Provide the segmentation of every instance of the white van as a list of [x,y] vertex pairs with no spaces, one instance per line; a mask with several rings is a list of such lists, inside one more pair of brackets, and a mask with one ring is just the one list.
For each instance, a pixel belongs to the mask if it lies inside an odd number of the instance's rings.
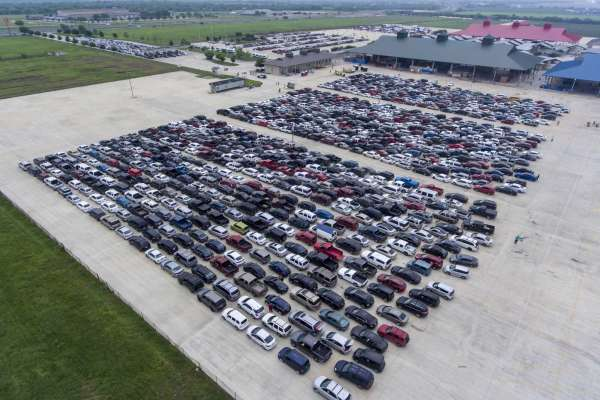
[[420,188],[415,191],[424,199],[429,200],[435,200],[439,194],[435,191],[430,189],[424,188]]
[[427,284],[427,288],[429,289],[440,296],[448,300],[452,300],[454,296],[455,290],[450,286],[444,283],[435,281],[432,281]]
[[303,219],[311,223],[315,222],[316,218],[317,218],[316,214],[308,210],[303,209],[299,209],[294,213],[296,217]]
[[247,318],[239,311],[232,308],[226,308],[222,313],[223,319],[239,330],[243,330],[247,327],[249,323]]
[[282,337],[286,337],[290,335],[292,331],[292,325],[283,319],[272,313],[268,313],[262,317],[262,322],[265,326],[278,335]]
[[312,194],[312,190],[308,187],[301,185],[295,185],[290,188],[290,190],[293,192],[300,195],[308,197],[309,196]]
[[308,260],[305,258],[299,255],[295,254],[288,254],[285,258],[286,262],[299,270],[303,271],[307,269],[308,267]]
[[367,263],[379,269],[386,270],[390,268],[392,260],[388,257],[376,251],[364,251],[361,256]]
[[381,189],[382,191],[391,195],[400,195],[403,191],[401,187],[394,185],[389,184],[384,186]]

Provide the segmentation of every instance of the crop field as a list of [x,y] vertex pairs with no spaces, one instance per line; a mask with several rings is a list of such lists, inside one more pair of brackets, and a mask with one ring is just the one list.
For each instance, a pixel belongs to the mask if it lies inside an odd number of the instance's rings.
[[0,312],[3,316],[0,331],[0,358],[5,366],[0,373],[0,399],[79,399],[83,398],[112,399],[172,399],[176,398],[221,400],[230,399],[221,389],[164,339],[55,243],[0,195],[0,222],[4,227],[0,236],[0,258],[4,261],[0,273]]
[[273,33],[290,31],[313,30],[344,28],[360,25],[370,24],[395,23],[414,24],[444,28],[464,28],[472,21],[468,19],[408,16],[388,16],[386,17],[329,18],[261,21],[250,23],[246,22],[242,23],[205,24],[174,25],[151,28],[131,28],[105,29],[105,32],[117,33],[121,38],[126,31],[128,40],[136,41],[159,45],[168,45],[171,40],[177,44],[183,39],[191,42],[206,41],[208,37],[235,37],[236,33],[247,34]]
[[[91,49],[50,40],[28,37],[15,37],[13,38],[0,38],[0,99],[74,87],[164,73],[179,70],[176,66],[168,64]],[[64,55],[57,56],[47,54],[51,52],[64,52]]]

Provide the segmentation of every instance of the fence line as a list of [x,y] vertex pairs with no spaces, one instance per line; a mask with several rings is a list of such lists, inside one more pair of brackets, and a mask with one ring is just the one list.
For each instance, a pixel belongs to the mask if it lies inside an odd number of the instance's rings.
[[201,371],[214,381],[235,400],[244,400],[220,378],[209,364],[204,365],[190,354],[176,342],[164,331],[131,303],[118,290],[114,288],[105,280],[78,257],[57,238],[34,219],[19,205],[3,193],[1,194],[30,221],[40,229],[61,248],[81,265],[95,278],[99,281],[109,290],[145,321],[149,325],[163,337],[173,346],[185,356]]

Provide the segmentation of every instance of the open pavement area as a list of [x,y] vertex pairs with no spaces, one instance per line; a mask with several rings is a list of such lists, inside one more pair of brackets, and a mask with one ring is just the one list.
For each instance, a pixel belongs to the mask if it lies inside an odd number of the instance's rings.
[[[495,196],[500,212],[496,221],[495,246],[480,255],[480,267],[469,281],[451,280],[457,292],[454,302],[443,306],[427,319],[412,318],[407,328],[411,335],[410,346],[386,352],[386,368],[369,391],[361,391],[342,381],[356,399],[431,398],[441,397],[465,400],[544,399],[594,399],[600,392],[600,382],[595,379],[600,369],[600,294],[596,283],[600,278],[600,202],[597,189],[600,184],[600,128],[587,127],[585,122],[600,118],[600,102],[594,97],[546,92],[527,86],[505,86],[438,78],[464,88],[535,98],[567,105],[571,111],[556,125],[530,129],[545,134],[549,139],[540,147],[544,157],[535,164],[541,180],[528,188],[528,194],[519,197]],[[317,70],[306,77],[269,77],[261,87],[208,95],[208,79],[200,79],[185,71],[133,79],[133,98],[127,80],[0,100],[0,191],[49,233],[148,322],[236,398],[246,400],[273,398],[284,400],[316,398],[311,389],[313,379],[320,375],[333,377],[332,364],[313,364],[307,376],[300,377],[281,364],[274,353],[256,347],[178,286],[176,282],[122,240],[17,168],[17,162],[200,114],[217,119],[217,109],[278,96],[284,83],[292,80],[299,87],[316,87],[320,83],[335,79],[332,69]],[[410,172],[353,153],[302,138],[294,138],[297,143],[369,166],[411,176]],[[218,116],[231,124],[290,140],[290,135]],[[167,61],[195,68],[205,61],[201,53]],[[526,239],[514,245],[513,238],[520,234]],[[421,75],[402,72],[400,76],[417,77]],[[471,191],[469,198],[484,198]],[[369,67],[369,71],[393,72]]]

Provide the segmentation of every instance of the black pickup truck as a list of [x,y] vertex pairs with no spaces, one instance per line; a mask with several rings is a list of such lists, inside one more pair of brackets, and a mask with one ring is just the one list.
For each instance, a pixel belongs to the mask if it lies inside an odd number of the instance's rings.
[[312,358],[319,363],[323,363],[328,361],[332,354],[331,348],[326,345],[324,341],[309,333],[301,331],[296,331],[291,335],[290,339],[292,345]]

